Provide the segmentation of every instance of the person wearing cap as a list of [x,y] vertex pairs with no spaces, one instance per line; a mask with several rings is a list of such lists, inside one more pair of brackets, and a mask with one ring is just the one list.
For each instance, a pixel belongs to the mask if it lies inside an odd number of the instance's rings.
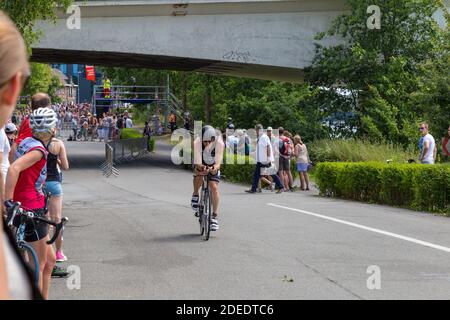
[[14,123],[8,123],[5,127],[5,132],[9,142],[10,147],[15,141],[17,136],[17,128]]
[[[263,131],[263,126],[259,123],[255,128],[257,136],[256,157],[256,163],[252,186],[250,190],[246,190],[247,193],[256,193],[261,174],[261,169],[265,168],[269,168],[273,167],[274,160],[273,150],[271,142],[267,135]],[[274,172],[270,172],[274,174],[269,174],[272,178],[275,183],[277,191],[277,194],[283,191],[284,187],[279,178]]]

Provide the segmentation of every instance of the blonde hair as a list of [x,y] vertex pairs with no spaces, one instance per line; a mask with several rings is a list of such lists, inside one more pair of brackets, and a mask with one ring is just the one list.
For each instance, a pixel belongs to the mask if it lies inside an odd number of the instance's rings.
[[422,122],[418,125],[422,125],[426,127],[426,129],[429,129],[429,126],[427,122]]
[[14,76],[21,70],[25,76],[28,76],[30,72],[26,47],[22,36],[12,21],[0,9],[0,89]]
[[49,141],[53,138],[54,134],[51,132],[33,132],[33,137],[37,138],[38,140],[45,141]]
[[299,135],[295,135],[293,139],[294,141],[294,145],[300,144],[302,145],[303,143],[301,137]]

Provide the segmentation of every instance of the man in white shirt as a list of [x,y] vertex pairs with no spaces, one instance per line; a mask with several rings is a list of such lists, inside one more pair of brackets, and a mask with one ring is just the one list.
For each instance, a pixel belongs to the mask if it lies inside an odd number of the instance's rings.
[[419,129],[421,132],[422,137],[419,141],[419,147],[420,151],[419,160],[422,164],[434,164],[436,157],[437,153],[437,149],[434,137],[429,133],[428,128],[428,124],[424,122],[419,125]]
[[[256,160],[257,162],[254,173],[252,187],[250,190],[246,190],[247,193],[256,193],[256,192],[261,174],[261,169],[269,167],[274,165],[274,158],[272,145],[270,140],[268,136],[263,132],[263,128],[261,124],[258,124],[255,128],[258,139],[257,138],[256,155]],[[276,185],[277,193],[281,193],[284,188],[279,178],[276,174],[271,175],[271,176]]]
[[133,123],[132,122],[131,117],[128,116],[128,113],[125,121],[125,128],[131,128],[133,127]]

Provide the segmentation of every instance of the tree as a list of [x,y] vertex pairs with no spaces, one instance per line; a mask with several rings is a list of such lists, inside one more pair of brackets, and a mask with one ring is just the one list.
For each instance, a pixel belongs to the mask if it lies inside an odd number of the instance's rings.
[[34,29],[36,20],[49,20],[47,19],[56,20],[55,9],[58,7],[64,10],[67,9],[74,0],[35,0],[31,1],[15,0],[0,0],[0,9],[6,12],[15,23],[23,35],[27,45],[29,47],[39,38],[40,32]]
[[[346,0],[352,14],[338,17],[327,32],[318,35],[316,39],[321,40],[327,37],[337,37],[344,41],[340,45],[328,47],[317,44],[316,54],[311,67],[307,69],[306,78],[313,86],[327,88],[331,93],[322,103],[332,109],[332,100],[339,95],[339,90],[346,89],[356,98],[341,106],[344,112],[354,113],[358,136],[377,141],[388,141],[407,145],[415,141],[417,134],[415,123],[425,115],[428,106],[417,107],[412,99],[413,93],[418,94],[424,73],[423,63],[431,63],[445,52],[448,52],[443,40],[449,29],[441,30],[432,16],[439,8],[446,10],[440,0],[407,0],[403,1],[387,0]],[[378,5],[381,10],[381,29],[367,29],[366,22],[368,18],[367,9],[371,5]]]
[[50,66],[46,64],[36,63],[31,63],[31,76],[28,82],[26,87],[24,89],[22,94],[26,96],[31,96],[39,92],[43,92],[48,93],[53,102],[60,102],[60,98],[57,96],[57,92],[61,85],[58,77],[54,76]]

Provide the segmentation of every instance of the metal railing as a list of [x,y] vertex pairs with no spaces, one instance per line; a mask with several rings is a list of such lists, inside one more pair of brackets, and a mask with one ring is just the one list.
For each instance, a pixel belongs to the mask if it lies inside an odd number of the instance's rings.
[[147,137],[134,139],[114,140],[107,143],[113,148],[112,159],[114,163],[120,164],[126,162],[138,159],[149,155],[148,146],[148,140]]
[[117,177],[119,173],[118,169],[115,167],[114,158],[114,150],[112,146],[108,143],[106,143],[105,146],[105,160],[101,165],[100,167],[102,171],[104,176],[108,178],[112,175],[115,177]]

